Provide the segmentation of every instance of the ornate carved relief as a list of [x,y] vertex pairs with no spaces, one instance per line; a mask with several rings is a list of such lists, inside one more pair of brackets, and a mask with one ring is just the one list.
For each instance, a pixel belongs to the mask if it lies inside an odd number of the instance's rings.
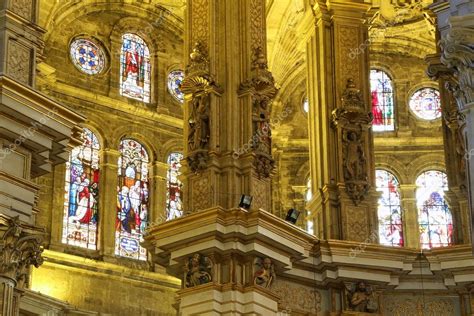
[[384,314],[397,316],[412,315],[423,315],[442,316],[455,315],[455,308],[452,300],[438,297],[428,297],[415,299],[403,296],[397,296],[389,295],[384,300]]
[[338,39],[337,47],[339,48],[338,62],[340,63],[340,67],[338,67],[339,74],[338,78],[340,78],[342,86],[347,80],[352,79],[355,84],[358,84],[360,81],[359,72],[359,62],[353,58],[354,51],[359,51],[359,29],[354,27],[347,27],[339,26]]
[[42,242],[42,236],[28,234],[20,224],[18,217],[9,220],[6,230],[0,242],[0,275],[8,277],[16,281],[17,283],[17,288],[23,288],[26,281],[29,269],[31,265],[38,267],[43,263],[43,259],[41,255],[43,251]]
[[29,85],[31,81],[31,73],[32,69],[31,64],[32,59],[31,56],[31,50],[12,39],[9,39],[8,43],[7,70],[7,74],[14,79],[24,84]]
[[266,34],[265,27],[265,4],[263,0],[251,0],[250,5],[250,21],[251,25],[250,29],[251,41],[251,48],[253,52],[267,44],[266,43],[265,34]]
[[241,83],[239,90],[239,95],[250,95],[252,106],[252,123],[253,128],[252,133],[253,137],[252,146],[252,151],[255,157],[253,163],[256,171],[259,177],[266,178],[270,176],[274,168],[274,161],[271,155],[271,139],[270,116],[270,109],[271,103],[277,92],[274,79],[271,73],[268,69],[267,62],[264,52],[261,47],[257,47],[254,53],[254,59],[252,63],[251,74],[252,77]]
[[280,296],[281,300],[282,307],[285,309],[290,309],[299,312],[304,312],[309,313],[312,315],[321,312],[321,294],[315,289],[307,287],[300,285],[296,285],[292,283],[284,281],[277,280],[272,287],[273,292]]
[[188,126],[188,148],[186,159],[191,170],[195,172],[205,169],[209,158],[208,154],[211,134],[210,106],[211,102],[210,98],[212,93],[221,93],[221,89],[217,85],[214,79],[210,74],[208,57],[202,44],[197,41],[190,56],[190,63],[186,68],[186,75],[181,87],[182,91],[187,95],[191,95],[191,101],[187,103],[189,107]]
[[212,262],[209,258],[196,253],[186,261],[184,268],[184,278],[183,283],[186,288],[192,287],[208,283],[213,280],[212,275]]
[[367,285],[364,281],[360,281],[352,284],[345,284],[346,288],[346,305],[348,310],[359,312],[372,313],[376,313],[378,310],[378,297],[372,287]]
[[342,106],[333,111],[332,116],[333,127],[339,129],[342,142],[343,166],[343,174],[347,193],[356,206],[364,199],[368,192],[370,187],[368,179],[368,170],[366,138],[372,119],[372,113],[366,111],[366,109],[362,93],[356,88],[352,79],[349,79],[345,90],[342,95]]
[[267,257],[262,259],[257,257],[254,261],[255,270],[254,275],[254,284],[265,288],[269,288],[276,279],[276,275],[274,269],[274,265],[271,259]]
[[34,0],[12,0],[14,1],[10,1],[10,7],[9,9],[13,12],[26,19],[31,21],[33,17],[34,9]]
[[266,209],[270,206],[268,205],[267,204],[267,200],[271,193],[269,187],[266,182],[262,181],[263,180],[254,179],[252,185],[253,204],[253,208],[257,209],[262,208],[262,209]]
[[452,29],[450,33],[445,38],[440,41],[442,51],[441,60],[448,68],[453,70],[459,85],[459,89],[457,89],[455,95],[459,107],[462,111],[467,104],[474,102],[474,48],[472,44],[474,41],[474,28],[458,27]]
[[210,197],[211,192],[209,192],[209,180],[208,176],[201,176],[197,178],[193,178],[192,182],[193,194],[194,198],[193,199],[193,211],[197,211],[209,208],[211,204]]
[[369,234],[368,230],[367,213],[365,209],[356,207],[347,208],[344,218],[345,223],[344,227],[346,228],[346,239],[349,240],[366,242],[370,243],[375,241],[367,237]]
[[191,17],[192,25],[192,40],[194,43],[198,42],[202,43],[204,47],[208,47],[209,29],[209,0],[193,0],[191,5],[192,11]]

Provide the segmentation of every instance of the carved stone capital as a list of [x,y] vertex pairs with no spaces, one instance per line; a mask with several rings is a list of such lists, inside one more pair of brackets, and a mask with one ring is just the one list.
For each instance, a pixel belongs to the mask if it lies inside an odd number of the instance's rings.
[[15,280],[17,288],[22,289],[27,278],[28,272],[31,265],[38,267],[43,263],[43,259],[41,255],[43,251],[42,243],[43,239],[42,235],[32,233],[30,230],[22,226],[18,217],[6,221],[6,223],[0,223],[0,235],[2,235],[0,242],[0,275]]
[[453,71],[457,79],[459,87],[456,91],[455,96],[460,110],[465,110],[468,105],[474,103],[474,29],[465,27],[457,27],[452,29],[445,38],[440,41],[440,45],[442,50],[441,60],[447,67]]

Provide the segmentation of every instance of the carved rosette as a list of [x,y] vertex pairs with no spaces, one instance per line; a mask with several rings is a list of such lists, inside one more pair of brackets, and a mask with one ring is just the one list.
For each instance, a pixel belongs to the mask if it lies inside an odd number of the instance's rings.
[[352,79],[348,79],[346,88],[342,95],[342,107],[335,109],[332,113],[332,126],[340,131],[340,136],[342,141],[343,161],[343,174],[347,193],[356,206],[367,196],[370,187],[368,173],[366,137],[373,118],[371,112],[367,112],[363,96],[361,92],[356,88]]
[[8,221],[8,226],[3,228],[3,236],[0,242],[0,275],[15,280],[17,289],[22,289],[27,279],[29,269],[31,265],[38,267],[43,263],[43,259],[41,255],[43,251],[43,247],[41,245],[44,238],[40,235],[33,235],[21,226],[19,219],[17,217]]
[[441,62],[454,72],[459,86],[455,91],[454,95],[457,101],[458,106],[462,112],[468,104],[472,104],[474,101],[474,44],[474,29],[465,27],[454,27],[446,37],[440,41],[441,51],[442,49]]
[[272,74],[268,69],[266,57],[261,47],[257,47],[254,52],[254,56],[251,69],[251,77],[242,83],[239,88],[239,96],[250,96],[252,107],[252,134],[251,147],[254,158],[253,164],[257,174],[261,178],[266,178],[270,177],[274,169],[274,161],[271,154],[271,142],[270,111],[271,103],[278,90],[275,86],[275,81]]
[[213,264],[210,258],[197,253],[190,257],[186,261],[184,267],[184,275],[183,284],[185,288],[188,288],[205,284],[212,282],[213,279],[212,274],[212,270]]
[[185,71],[185,78],[181,84],[181,88],[186,97],[190,102],[187,103],[189,107],[188,126],[188,145],[186,159],[189,166],[193,172],[197,172],[206,168],[209,160],[209,150],[211,134],[211,107],[211,93],[220,95],[221,90],[210,73],[208,57],[204,47],[201,43],[197,42],[194,47],[190,57],[190,62]]

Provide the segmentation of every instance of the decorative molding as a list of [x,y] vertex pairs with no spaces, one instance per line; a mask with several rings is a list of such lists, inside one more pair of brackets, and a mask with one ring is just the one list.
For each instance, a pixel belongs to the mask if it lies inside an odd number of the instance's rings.
[[7,74],[12,78],[26,85],[31,85],[32,67],[32,58],[31,49],[21,44],[17,41],[11,38],[8,41],[8,45],[7,68]]
[[260,48],[265,47],[266,43],[265,17],[265,4],[264,0],[250,0],[250,24],[251,46],[252,53],[253,52]]
[[26,19],[30,21],[33,19],[35,0],[11,0],[9,9],[13,12]]
[[304,312],[312,314],[310,315],[315,315],[321,311],[321,304],[322,298],[320,292],[313,288],[307,287],[300,285],[301,284],[296,285],[290,282],[277,280],[272,287],[272,291],[279,296],[280,296],[281,302],[283,308],[290,309],[299,312]]
[[455,315],[455,308],[452,300],[445,298],[440,298],[425,296],[423,299],[419,298],[411,298],[403,296],[391,295],[384,296],[384,314],[391,315]]

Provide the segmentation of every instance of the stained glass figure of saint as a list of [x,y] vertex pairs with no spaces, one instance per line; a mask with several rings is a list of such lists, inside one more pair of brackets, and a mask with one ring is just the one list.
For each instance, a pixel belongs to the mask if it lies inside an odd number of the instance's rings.
[[69,161],[66,164],[65,195],[63,223],[62,242],[69,245],[95,250],[97,247],[97,231],[99,216],[98,204],[99,188],[99,153],[100,147],[98,139],[93,132],[84,127],[82,135],[82,144],[72,150]]
[[441,117],[441,111],[440,96],[439,91],[433,88],[423,88],[416,91],[411,97],[409,103],[410,108],[417,117],[426,120],[433,120]]
[[182,216],[182,196],[181,187],[182,185],[178,177],[180,175],[181,161],[183,159],[183,155],[180,153],[171,153],[168,158],[167,190],[167,220],[171,220]]
[[370,72],[370,84],[372,104],[373,119],[372,124],[373,131],[394,131],[394,116],[393,93],[393,88],[391,79],[386,73],[380,70],[372,69]]
[[115,251],[116,255],[142,260],[146,260],[146,251],[140,244],[144,232],[147,226],[148,220],[148,203],[149,199],[148,176],[148,164],[149,160],[148,155],[144,147],[136,141],[131,139],[123,139],[120,144],[120,156],[118,162],[117,212],[115,227],[116,229],[116,240]]
[[452,215],[445,200],[444,195],[448,188],[447,178],[446,174],[440,171],[431,170],[423,173],[417,178],[416,183],[417,186],[416,197],[418,212],[418,221],[420,233],[420,243],[421,247],[427,249],[439,247],[449,246],[453,244],[453,224]]
[[376,190],[381,193],[378,203],[379,238],[379,244],[391,246],[404,246],[404,241],[403,232],[402,213],[400,199],[399,183],[396,177],[388,171],[382,170],[376,170]]
[[121,95],[134,99],[140,100],[144,102],[150,102],[150,78],[151,74],[150,55],[148,47],[141,37],[130,33],[122,35],[122,47],[120,61],[121,61],[120,72],[120,91]]

